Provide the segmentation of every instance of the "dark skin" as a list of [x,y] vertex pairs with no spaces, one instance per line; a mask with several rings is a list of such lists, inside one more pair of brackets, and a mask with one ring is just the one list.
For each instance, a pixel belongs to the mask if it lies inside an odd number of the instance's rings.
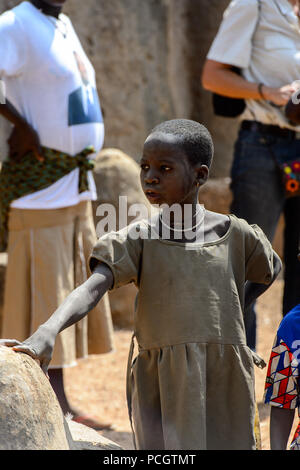
[[[191,203],[195,208],[198,201],[199,188],[207,181],[209,171],[207,166],[200,164],[192,166],[189,162],[187,157],[180,146],[180,141],[172,136],[157,134],[149,136],[144,145],[143,156],[141,162],[141,181],[143,190],[151,203],[160,204],[168,204],[177,203],[184,204]],[[22,343],[12,340],[1,341],[8,346],[12,346],[15,351],[20,351],[28,354],[34,358],[39,360],[43,371],[46,375],[51,358],[56,336],[67,327],[81,320],[99,302],[102,297],[113,285],[113,274],[107,265],[99,263],[92,267],[92,274],[89,279],[71,293],[47,321],[38,328],[36,332]],[[221,238],[229,228],[229,220],[227,216],[207,211],[205,218],[205,241],[212,241]],[[249,283],[248,293],[245,300],[247,304],[266,290],[270,286]],[[274,259],[274,280],[279,272],[281,264],[279,259],[275,254]]]

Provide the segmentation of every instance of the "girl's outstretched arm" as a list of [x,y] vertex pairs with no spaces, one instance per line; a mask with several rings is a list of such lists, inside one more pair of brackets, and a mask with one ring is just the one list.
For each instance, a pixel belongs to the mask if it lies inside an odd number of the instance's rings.
[[109,267],[104,264],[98,264],[93,271],[93,273],[88,280],[71,292],[64,301],[46,322],[39,326],[35,333],[22,343],[15,340],[1,340],[0,344],[13,347],[15,351],[23,352],[40,361],[41,367],[45,374],[47,374],[48,367],[52,357],[55,341],[57,334],[80,320],[87,315],[89,311],[95,307],[102,297],[113,285],[113,275]]
[[280,259],[278,255],[274,252],[273,253],[273,264],[274,272],[273,277],[269,284],[263,284],[255,283],[247,281],[246,283],[245,290],[245,308],[246,308],[268,289],[275,280],[280,272],[282,267],[282,264]]

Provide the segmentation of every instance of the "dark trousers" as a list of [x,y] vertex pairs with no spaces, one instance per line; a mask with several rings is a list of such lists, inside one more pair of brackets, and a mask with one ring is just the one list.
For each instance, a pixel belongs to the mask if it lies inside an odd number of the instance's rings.
[[[279,163],[300,158],[300,140],[295,139],[278,137],[251,130],[240,130],[238,139],[235,145],[234,159],[231,173],[233,198],[231,212],[237,216],[246,220],[250,224],[258,224],[272,242],[280,216],[283,212],[285,220],[284,241],[284,289],[282,310],[283,316],[300,302],[300,262],[296,259],[299,251],[300,235],[300,197],[285,198],[280,176],[275,160]],[[245,311],[245,326],[248,346],[254,350],[256,346],[256,320],[255,305]],[[273,158],[269,147],[272,146]]]

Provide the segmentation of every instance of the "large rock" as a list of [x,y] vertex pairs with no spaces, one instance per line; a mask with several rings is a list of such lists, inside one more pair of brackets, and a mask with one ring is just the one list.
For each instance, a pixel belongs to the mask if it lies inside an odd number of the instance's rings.
[[69,450],[69,445],[65,430],[63,415],[55,394],[48,380],[37,363],[27,355],[15,352],[9,348],[0,346],[0,450]]
[[26,354],[14,352],[11,348],[0,346],[0,450],[123,450],[120,446],[84,425],[73,422],[70,417],[64,417],[54,392],[49,381],[43,373],[37,362]]

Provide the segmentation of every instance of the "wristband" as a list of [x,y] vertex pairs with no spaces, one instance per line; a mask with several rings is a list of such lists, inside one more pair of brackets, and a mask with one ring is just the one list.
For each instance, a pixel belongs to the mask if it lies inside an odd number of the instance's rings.
[[259,83],[258,86],[258,92],[261,98],[264,100],[266,99],[262,91],[262,87],[265,85],[263,83]]

